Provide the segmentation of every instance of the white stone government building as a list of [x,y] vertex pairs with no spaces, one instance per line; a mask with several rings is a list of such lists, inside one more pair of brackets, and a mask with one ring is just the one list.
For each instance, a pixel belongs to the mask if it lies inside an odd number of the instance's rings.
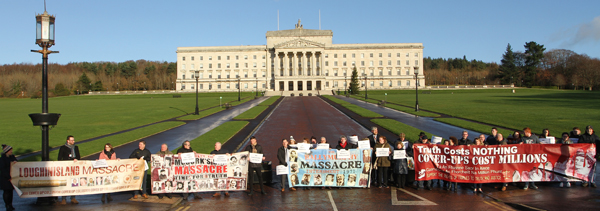
[[353,68],[357,69],[362,91],[365,87],[365,76],[368,90],[397,89],[415,88],[415,70],[418,71],[419,87],[425,86],[423,72],[423,43],[344,44],[332,44],[333,31],[329,30],[321,30],[305,29],[299,22],[294,29],[286,30],[270,31],[266,33],[267,45],[229,46],[201,47],[177,47],[177,72],[176,87],[178,91],[189,92],[195,92],[196,86],[195,72],[198,71],[198,92],[230,92],[237,91],[238,79],[241,86],[241,91],[254,91],[265,92],[266,96],[279,95],[329,95],[338,90],[342,91],[349,86]]

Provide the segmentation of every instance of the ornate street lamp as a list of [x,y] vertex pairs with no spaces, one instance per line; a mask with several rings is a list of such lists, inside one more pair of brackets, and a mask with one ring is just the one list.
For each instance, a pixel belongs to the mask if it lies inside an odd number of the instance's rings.
[[[48,55],[52,53],[60,53],[57,51],[52,51],[48,49],[55,44],[55,16],[49,15],[45,9],[43,14],[36,15],[36,44],[42,48],[41,50],[31,50],[31,52],[36,52],[42,54],[42,59],[43,63],[42,68],[42,113],[35,113],[29,114],[34,126],[40,126],[42,131],[42,161],[49,161],[49,127],[57,125],[57,122],[61,114],[55,113],[48,113]],[[52,200],[47,197],[40,197],[36,203],[39,204],[51,204]]]
[[414,71],[415,76],[416,94],[416,102],[415,111],[417,112],[419,111],[418,94],[418,90],[419,82],[418,77],[419,71],[418,73],[418,69],[417,67]]
[[199,115],[198,98],[198,85],[199,75],[199,71],[195,71],[195,75],[194,76],[196,80],[196,100],[195,115]]

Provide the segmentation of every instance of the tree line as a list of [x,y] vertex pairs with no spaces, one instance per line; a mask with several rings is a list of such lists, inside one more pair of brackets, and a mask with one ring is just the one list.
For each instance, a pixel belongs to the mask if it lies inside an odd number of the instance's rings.
[[[176,70],[176,63],[172,62],[164,62],[154,61],[139,60],[135,61],[127,61],[118,63],[112,62],[81,62],[64,64],[48,64],[48,88],[50,96],[61,96],[75,94],[82,94],[91,91],[144,90],[167,90],[175,88]],[[40,97],[42,87],[41,74],[42,64],[32,64],[22,63],[20,64],[7,64],[0,66],[0,97]]]

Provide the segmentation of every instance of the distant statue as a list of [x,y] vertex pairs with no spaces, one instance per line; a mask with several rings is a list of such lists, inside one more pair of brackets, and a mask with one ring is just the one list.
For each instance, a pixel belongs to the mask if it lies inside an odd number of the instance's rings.
[[301,30],[303,27],[303,25],[301,25],[301,20],[299,19],[297,24],[295,24],[295,28],[298,29],[300,28]]

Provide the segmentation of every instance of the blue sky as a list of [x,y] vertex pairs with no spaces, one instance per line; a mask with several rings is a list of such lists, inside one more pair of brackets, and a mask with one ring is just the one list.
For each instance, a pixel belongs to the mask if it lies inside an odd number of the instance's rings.
[[[50,48],[61,52],[50,56],[50,63],[109,61],[117,62],[142,59],[154,61],[176,61],[176,47],[204,46],[266,45],[265,32],[277,30],[277,13],[279,9],[279,26],[281,30],[292,29],[300,18],[305,29],[319,29],[319,9],[321,13],[321,29],[333,30],[333,44],[364,43],[424,43],[424,57],[443,58],[467,57],[488,62],[499,62],[509,42],[515,51],[524,51],[523,46],[526,42],[533,41],[545,45],[546,49],[567,49],[596,58],[600,56],[600,0],[577,1],[533,0],[475,1],[395,1],[372,1],[254,0],[188,1],[121,0],[47,0],[47,11],[56,16],[56,45]],[[43,0],[1,0],[0,5],[0,64],[27,63],[41,63],[41,55],[29,51],[40,48],[35,43],[35,14],[44,12]]]

